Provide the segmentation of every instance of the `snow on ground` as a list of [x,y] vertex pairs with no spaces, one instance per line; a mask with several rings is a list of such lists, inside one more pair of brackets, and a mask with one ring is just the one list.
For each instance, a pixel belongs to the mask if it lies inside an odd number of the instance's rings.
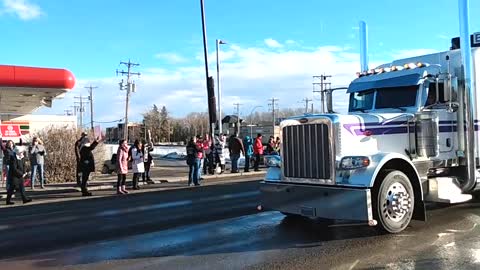
[[[154,146],[154,151],[150,152],[154,158],[158,157],[172,159],[183,159],[186,154],[186,146]],[[118,144],[106,144],[107,153],[106,154],[107,157],[111,157],[112,154],[116,152],[118,148]],[[243,167],[245,163],[245,160],[243,156],[241,156],[239,162],[239,167]],[[230,163],[230,158],[227,150],[226,157],[226,163]]]

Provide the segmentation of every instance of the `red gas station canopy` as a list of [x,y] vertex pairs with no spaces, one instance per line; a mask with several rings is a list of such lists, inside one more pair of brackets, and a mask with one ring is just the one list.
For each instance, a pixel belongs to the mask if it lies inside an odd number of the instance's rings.
[[18,66],[5,65],[0,65],[0,87],[21,87],[44,88],[49,88],[72,89],[75,84],[75,79],[72,73],[66,69],[46,68]]
[[53,99],[61,97],[67,92],[73,88],[75,84],[75,79],[73,74],[69,71],[65,69],[48,68],[4,65],[0,65],[0,119],[8,119],[12,116],[28,114],[43,106],[51,107]]

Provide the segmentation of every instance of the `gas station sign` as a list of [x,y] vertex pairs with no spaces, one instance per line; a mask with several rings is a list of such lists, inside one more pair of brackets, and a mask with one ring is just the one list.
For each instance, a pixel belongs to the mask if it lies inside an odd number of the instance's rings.
[[4,137],[12,138],[16,138],[21,137],[20,125],[6,124],[1,124],[0,127],[0,138],[6,138]]

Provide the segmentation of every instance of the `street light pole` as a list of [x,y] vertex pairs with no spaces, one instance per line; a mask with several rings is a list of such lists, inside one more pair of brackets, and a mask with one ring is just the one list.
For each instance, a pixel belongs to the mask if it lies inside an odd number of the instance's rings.
[[226,42],[218,39],[216,39],[216,58],[217,78],[217,82],[218,102],[218,126],[219,134],[222,134],[222,124],[221,105],[221,97],[220,78],[220,70],[219,65],[220,67],[219,60],[219,52],[220,48],[219,48],[221,44],[226,44]]

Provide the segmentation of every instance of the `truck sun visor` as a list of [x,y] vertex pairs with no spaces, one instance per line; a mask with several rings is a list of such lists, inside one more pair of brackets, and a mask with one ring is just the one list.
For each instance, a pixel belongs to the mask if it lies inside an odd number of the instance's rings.
[[392,78],[386,78],[382,80],[367,80],[363,82],[360,80],[363,78],[356,80],[349,85],[347,93],[351,93],[358,92],[371,89],[380,88],[398,87],[405,86],[418,85],[423,77],[423,75],[418,73],[410,74],[409,75],[399,76]]

